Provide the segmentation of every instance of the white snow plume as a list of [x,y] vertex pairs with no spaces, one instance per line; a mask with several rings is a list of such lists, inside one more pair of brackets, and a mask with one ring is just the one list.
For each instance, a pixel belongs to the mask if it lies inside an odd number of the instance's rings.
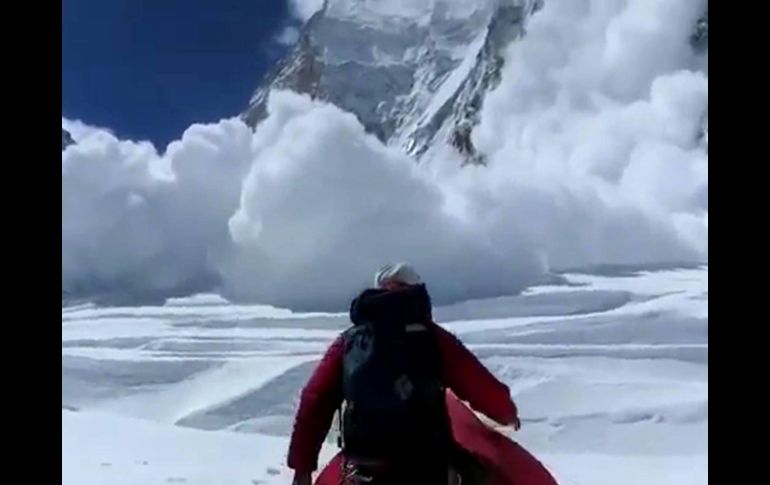
[[274,41],[281,45],[286,46],[291,46],[295,44],[299,38],[300,33],[298,28],[294,26],[286,26],[274,39]]
[[193,125],[160,156],[151,144],[119,140],[109,133],[97,130],[62,153],[62,289],[74,294],[117,293],[140,296],[210,287],[215,272],[208,266],[209,256],[228,242],[227,220],[237,206],[241,180],[248,166],[251,131],[238,120],[226,120],[214,125]]
[[439,300],[466,298],[470,295],[511,293],[531,282],[540,270],[528,248],[498,250],[467,230],[465,224],[444,209],[444,198],[435,181],[430,179],[407,157],[382,145],[375,137],[367,134],[354,116],[335,107],[289,93],[273,93],[268,108],[271,115],[255,134],[255,160],[244,184],[240,208],[229,223],[238,250],[226,266],[226,280],[237,294],[252,295],[269,302],[294,308],[323,308],[340,303],[353,290],[366,285],[382,261],[409,260],[422,272]]
[[487,156],[488,166],[459,168],[458,160],[437,156],[419,165],[366,133],[352,115],[292,93],[274,92],[268,104],[269,117],[253,133],[237,119],[189,129],[160,156],[150,144],[126,142],[100,130],[62,152],[62,285],[73,293],[121,292],[134,296],[182,294],[214,289],[230,298],[310,310],[344,309],[353,292],[370,282],[373,270],[389,260],[410,260],[425,277],[437,302],[512,293],[538,280],[548,267],[575,267],[599,263],[707,262],[708,159],[696,136],[707,100],[708,80],[687,41],[702,3],[683,0],[576,0],[549,3],[533,17],[526,36],[511,48],[500,86],[485,102],[480,125],[474,132],[474,144]]
[[63,117],[61,120],[63,129],[70,133],[70,134],[75,141],[79,141],[98,133],[112,133],[109,129],[101,127],[97,127],[86,124],[79,120],[73,120]]
[[529,247],[497,249],[473,233],[444,207],[442,191],[411,160],[366,133],[355,117],[332,106],[289,92],[274,92],[269,101],[270,116],[253,135],[239,120],[225,120],[216,125],[192,127],[160,157],[151,145],[120,141],[103,132],[63,154],[62,283],[71,293],[121,291],[137,296],[197,290],[221,279],[218,289],[233,298],[253,300],[300,309],[341,309],[352,293],[368,284],[375,269],[388,260],[410,260],[428,279],[438,302],[477,296],[516,292],[539,277],[542,268]]
[[566,2],[549,1],[530,21],[525,39],[511,46],[501,84],[485,101],[481,124],[474,134],[474,144],[488,156],[489,164],[473,181],[473,190],[484,192],[491,218],[514,220],[513,224],[496,227],[533,239],[555,266],[597,262],[639,263],[657,260],[707,260],[708,156],[698,142],[699,125],[708,100],[708,77],[701,69],[705,64],[693,51],[687,40],[706,2],[686,0],[582,0]]
[[299,20],[306,21],[314,14],[323,8],[324,4],[324,0],[289,0],[289,4],[290,12]]

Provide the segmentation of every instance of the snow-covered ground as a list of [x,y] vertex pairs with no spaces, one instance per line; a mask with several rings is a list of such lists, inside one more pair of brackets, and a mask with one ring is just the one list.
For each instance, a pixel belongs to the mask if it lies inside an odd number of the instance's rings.
[[[289,484],[291,474],[284,464],[292,417],[298,393],[324,348],[349,323],[345,314],[299,314],[273,307],[232,305],[216,297],[206,295],[171,301],[161,307],[99,308],[87,305],[62,309],[62,434],[63,484]],[[520,409],[524,427],[513,437],[534,452],[565,485],[702,485],[708,482],[708,268],[566,275],[569,285],[533,288],[519,296],[466,302],[436,309],[435,319],[460,336],[509,387]],[[325,460],[335,451],[331,440],[322,453]]]

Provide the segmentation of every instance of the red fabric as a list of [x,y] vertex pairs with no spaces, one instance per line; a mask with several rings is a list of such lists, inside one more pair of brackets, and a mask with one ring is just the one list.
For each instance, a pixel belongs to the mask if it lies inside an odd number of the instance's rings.
[[446,396],[447,408],[449,413],[453,436],[456,442],[479,459],[491,476],[488,485],[559,485],[547,469],[533,456],[519,444],[482,423],[472,411],[448,391]]
[[313,485],[340,485],[342,481],[342,474],[343,456],[341,452],[333,457],[330,461],[323,469],[316,478]]
[[517,417],[517,409],[511,397],[509,388],[501,382],[451,333],[435,324],[442,358],[442,368],[445,372],[444,381],[446,387],[452,390],[460,399],[469,403],[473,409],[482,413],[499,423],[505,425],[512,424]]
[[[319,452],[334,416],[342,401],[342,366],[344,347],[342,338],[338,337],[328,350],[302,392],[288,455],[288,467],[303,472],[316,470]],[[461,399],[469,403],[473,408],[502,424],[510,424],[517,416],[517,410],[510,396],[508,387],[496,379],[466,347],[452,334],[435,324],[431,324],[436,332],[442,359],[445,385]]]
[[320,449],[332,423],[335,411],[340,407],[343,398],[342,394],[342,368],[344,345],[343,339],[339,336],[329,348],[301,393],[299,406],[295,420],[294,427],[290,444],[287,463],[289,467],[297,471],[306,472],[315,470]]
[[[547,469],[532,455],[520,445],[483,424],[467,406],[449,390],[446,395],[446,400],[454,441],[480,460],[488,474],[486,485],[559,485]],[[326,466],[315,480],[314,485],[341,485],[342,454],[337,454]]]

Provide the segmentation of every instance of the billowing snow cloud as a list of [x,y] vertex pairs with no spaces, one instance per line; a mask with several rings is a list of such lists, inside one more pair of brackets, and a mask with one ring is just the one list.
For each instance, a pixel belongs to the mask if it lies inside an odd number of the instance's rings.
[[152,144],[118,140],[108,132],[96,131],[62,153],[62,288],[74,293],[117,292],[143,296],[210,285],[214,273],[208,263],[210,256],[228,241],[227,220],[237,206],[241,181],[248,167],[252,132],[238,120],[227,120],[215,125],[190,127],[179,141],[170,144],[164,156],[159,156]]
[[409,260],[423,273],[437,302],[511,293],[540,280],[548,269],[610,263],[690,262],[707,260],[708,159],[696,136],[709,91],[704,61],[689,48],[688,36],[703,5],[685,0],[549,2],[531,21],[526,37],[511,48],[501,85],[486,101],[481,124],[474,132],[474,144],[487,155],[489,166],[457,168],[456,160],[438,159],[421,166],[366,133],[354,117],[334,107],[291,93],[273,92],[268,103],[269,116],[254,133],[237,119],[191,127],[161,155],[149,144],[118,140],[106,131],[79,126],[87,136],[71,131],[79,143],[62,152],[62,285],[77,294],[116,293],[137,297],[164,296],[214,288],[229,297],[303,309],[344,309],[353,293],[370,282],[373,271],[387,260]]
[[79,120],[73,120],[62,117],[62,129],[67,130],[75,141],[82,140],[98,133],[111,133],[110,129],[91,126]]
[[298,19],[302,21],[306,21],[314,14],[323,8],[324,0],[289,0],[289,6],[292,14]]
[[490,165],[475,186],[495,201],[489,205],[503,217],[538,215],[518,230],[520,234],[540,233],[538,246],[547,253],[552,264],[559,266],[585,262],[639,262],[704,258],[707,250],[708,158],[697,137],[708,99],[708,82],[703,57],[696,56],[687,41],[706,3],[683,0],[546,2],[545,8],[531,19],[525,39],[511,46],[500,86],[485,102],[481,124],[474,134],[475,145],[488,156]]
[[275,41],[279,44],[287,46],[291,46],[295,44],[299,38],[300,33],[298,28],[291,26],[287,26],[275,37]]
[[255,135],[255,156],[251,171],[245,180],[239,209],[230,220],[231,234],[237,248],[227,266],[225,279],[233,290],[246,296],[255,295],[274,303],[296,307],[332,305],[353,289],[369,284],[374,270],[386,261],[407,259],[420,268],[439,299],[456,299],[468,296],[516,291],[539,274],[536,262],[526,251],[509,249],[499,252],[480,237],[470,232],[464,223],[445,210],[443,196],[435,180],[428,179],[412,160],[382,145],[375,137],[366,134],[354,116],[331,106],[313,102],[289,93],[275,93],[270,101],[269,110],[272,114]]

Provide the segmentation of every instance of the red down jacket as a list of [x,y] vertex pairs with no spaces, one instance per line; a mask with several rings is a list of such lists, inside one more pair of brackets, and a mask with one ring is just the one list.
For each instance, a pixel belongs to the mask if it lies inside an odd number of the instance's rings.
[[[295,422],[288,455],[288,466],[299,472],[308,472],[316,469],[319,452],[336,412],[342,401],[342,380],[343,340],[340,335],[330,346],[301,393],[300,403]],[[433,322],[429,324],[437,336],[441,355],[444,383],[458,398],[469,403],[473,409],[504,425],[512,424],[517,419],[517,410],[507,386],[495,378],[467,348],[453,335]]]
[[[484,424],[475,414],[450,391],[446,391],[446,401],[453,437],[457,444],[475,457],[484,468],[486,485],[558,485],[557,481],[547,468],[521,445]],[[338,485],[343,482],[341,476],[343,459],[342,454],[338,453],[325,467],[315,480],[314,485]]]

